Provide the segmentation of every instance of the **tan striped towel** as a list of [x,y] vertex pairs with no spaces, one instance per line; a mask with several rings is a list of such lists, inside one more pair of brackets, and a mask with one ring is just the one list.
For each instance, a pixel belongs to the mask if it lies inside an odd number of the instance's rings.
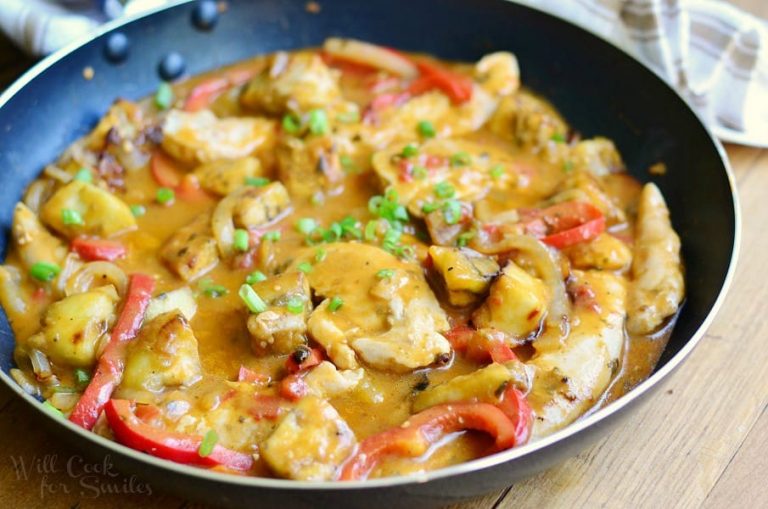
[[[768,147],[768,24],[720,0],[512,0],[552,13],[577,24],[616,44],[647,64],[666,80],[675,86],[721,139],[746,144]],[[72,39],[92,31],[106,14],[118,14],[126,0],[0,0],[0,27],[23,47],[35,54],[49,53]],[[130,0],[125,10],[126,15],[165,3],[170,0]]]

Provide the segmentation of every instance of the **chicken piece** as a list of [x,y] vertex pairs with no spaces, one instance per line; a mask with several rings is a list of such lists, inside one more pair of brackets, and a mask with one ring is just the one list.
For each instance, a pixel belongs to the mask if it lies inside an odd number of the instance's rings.
[[323,481],[333,479],[336,472],[343,462],[352,452],[356,444],[356,439],[351,429],[334,408],[330,404],[315,396],[308,396],[301,399],[294,409],[282,419],[273,433],[261,446],[261,455],[274,472],[281,477],[299,480]]
[[203,188],[219,195],[225,196],[244,186],[247,178],[254,177],[260,177],[264,175],[264,171],[260,162],[257,158],[253,157],[242,157],[244,158],[220,160],[203,165],[195,169],[194,172]]
[[487,124],[490,130],[496,134],[510,140],[523,147],[527,147],[538,151],[547,146],[555,136],[564,136],[568,129],[567,125],[556,111],[545,101],[526,91],[521,91],[515,94],[505,97],[500,103],[498,108]]
[[281,52],[273,55],[270,67],[254,78],[246,87],[241,97],[241,103],[245,106],[277,115],[281,114],[289,110],[293,111],[306,112],[314,108],[320,108],[341,98],[337,75],[330,69],[316,53],[298,53],[290,55]]
[[204,109],[194,113],[175,110],[169,111],[163,123],[163,135],[162,148],[175,158],[188,164],[204,164],[223,159],[235,159],[250,156],[260,150],[266,150],[273,145],[275,137],[275,123],[268,119],[249,117],[235,117],[219,119],[209,110]]
[[276,146],[276,156],[279,178],[290,191],[291,196],[307,199],[311,197],[318,192],[333,194],[343,182],[344,172],[341,167],[338,147],[336,142],[337,136],[329,136],[317,137],[313,136],[304,140],[293,137],[287,137]]
[[34,213],[25,204],[18,202],[14,209],[12,225],[12,236],[16,249],[24,266],[28,268],[38,262],[51,262],[60,264],[66,255],[68,249],[61,240],[49,232]]
[[513,262],[509,261],[498,278],[491,287],[489,295],[485,302],[473,315],[473,323],[479,328],[494,328],[518,338],[527,336],[538,329],[546,311],[550,296],[544,283],[539,279],[532,276]]
[[494,363],[468,374],[457,376],[441,384],[428,388],[414,397],[412,409],[414,413],[419,412],[429,407],[441,404],[464,401],[498,402],[498,396],[506,385],[513,377],[512,373],[505,365],[498,363]]
[[[136,228],[136,221],[128,205],[119,198],[110,192],[85,182],[75,180],[57,190],[53,195],[43,206],[40,213],[41,220],[58,232],[70,238],[81,235],[94,235],[102,237],[107,237]],[[79,214],[83,224],[64,224],[64,210],[69,210]]]
[[527,364],[535,369],[533,385],[527,399],[536,415],[532,431],[533,439],[548,435],[571,423],[596,403],[609,384],[619,366],[624,340],[624,328],[626,291],[622,277],[611,273],[596,271],[572,271],[576,284],[589,286],[593,293],[596,307],[576,307],[572,314],[570,334],[558,348],[537,353]]
[[[251,337],[253,351],[259,352],[268,351],[280,354],[287,354],[295,351],[297,347],[306,344],[307,320],[312,305],[309,281],[303,272],[290,270],[283,273],[252,285],[257,294],[268,306],[267,310],[257,314],[250,315],[247,324]],[[286,307],[287,302],[297,299],[304,303],[303,312],[296,313]]]
[[274,182],[262,187],[245,186],[234,191],[221,200],[214,211],[211,223],[214,236],[217,242],[220,254],[225,258],[231,257],[233,253],[234,232],[236,227],[247,229],[261,227],[275,220],[289,209],[291,204],[287,189],[279,182]]
[[57,364],[75,367],[90,368],[96,360],[101,337],[110,329],[116,318],[116,305],[119,298],[113,286],[103,286],[90,291],[69,296],[51,304],[43,315],[41,331],[27,340],[28,345],[46,354],[51,361]]
[[[308,277],[316,296],[327,298],[311,315],[308,324],[309,332],[313,339],[322,345],[334,363],[343,369],[357,368],[356,354],[365,362],[377,368],[398,372],[406,372],[444,360],[451,353],[450,344],[439,332],[449,329],[447,318],[427,283],[419,266],[401,261],[380,248],[359,243],[339,243],[326,246],[326,257],[315,264]],[[343,300],[343,306],[335,311],[329,311],[327,301],[336,296]],[[308,250],[294,261],[294,265],[313,258],[314,250]]]
[[625,213],[609,194],[604,189],[600,181],[589,172],[581,171],[574,171],[561,183],[557,190],[557,194],[552,197],[550,201],[556,203],[575,200],[582,201],[592,204],[604,214],[609,225],[620,224],[625,223],[627,219]]
[[362,368],[351,370],[338,370],[331,362],[323,361],[308,372],[304,378],[304,381],[310,394],[326,399],[338,396],[357,387],[365,375]]
[[595,139],[584,140],[577,143],[570,149],[569,159],[573,164],[574,168],[584,169],[596,177],[602,177],[608,174],[624,170],[625,166],[618,151],[612,141],[608,139],[600,137],[593,138]]
[[564,254],[570,259],[572,266],[578,269],[621,270],[628,268],[632,260],[632,253],[630,248],[623,242],[617,238],[607,233],[603,233],[589,242],[582,242],[563,250]]
[[197,304],[193,292],[189,287],[183,287],[167,292],[161,293],[150,300],[144,315],[144,323],[148,322],[157,316],[175,310],[180,312],[187,321],[192,320],[197,310]]
[[200,277],[211,270],[217,265],[219,260],[216,242],[211,234],[210,217],[207,213],[197,217],[189,224],[181,228],[169,238],[159,252],[160,257],[173,272],[186,281],[190,281]]
[[493,258],[467,248],[442,247],[434,245],[429,248],[429,254],[436,270],[440,275],[447,291],[450,304],[457,306],[466,306],[474,303],[484,295],[490,286],[492,279],[498,274],[499,266]]
[[506,96],[512,94],[518,90],[520,85],[520,69],[516,58],[512,53],[506,52],[496,52],[484,56],[476,63],[474,71],[475,79],[489,94],[496,96]]
[[648,334],[654,331],[670,316],[676,312],[684,295],[684,281],[680,256],[680,240],[671,225],[667,206],[661,193],[655,184],[649,183],[644,186],[640,198],[638,213],[632,270],[632,281],[629,292],[628,319],[627,323],[629,332],[636,334]]
[[122,140],[131,140],[137,137],[143,126],[144,122],[142,111],[136,103],[122,99],[119,99],[112,105],[93,130],[89,133],[85,139],[85,144],[87,148],[93,151],[99,151],[103,149],[108,142],[109,136]]
[[150,320],[146,320],[137,338],[129,344],[124,373],[121,385],[128,389],[141,390],[157,393],[168,387],[192,385],[202,377],[202,369],[198,352],[198,342],[187,320],[180,311],[174,310],[159,315]]
[[[521,179],[514,170],[517,166],[516,161],[505,151],[491,144],[455,139],[430,140],[421,146],[417,155],[407,158],[402,157],[403,145],[395,145],[374,154],[372,160],[373,168],[386,187],[391,187],[396,190],[400,199],[415,217],[424,217],[424,204],[439,207],[445,200],[436,194],[435,187],[439,185],[453,187],[452,199],[468,202],[474,202],[484,197],[492,190],[510,190],[526,185],[525,179]],[[430,167],[421,178],[413,172],[415,166]],[[496,175],[491,170],[496,168],[501,169],[501,173]]]

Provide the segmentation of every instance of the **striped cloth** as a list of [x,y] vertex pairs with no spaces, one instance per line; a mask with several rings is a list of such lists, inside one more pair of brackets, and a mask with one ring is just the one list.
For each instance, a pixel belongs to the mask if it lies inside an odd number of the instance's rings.
[[[721,139],[744,144],[768,147],[768,24],[720,0],[513,0],[556,15],[579,25],[612,42],[646,63],[683,95]],[[0,28],[21,46],[31,53],[40,55],[49,53],[71,40],[89,33],[101,22],[109,18],[133,13],[168,2],[162,0],[0,0]]]

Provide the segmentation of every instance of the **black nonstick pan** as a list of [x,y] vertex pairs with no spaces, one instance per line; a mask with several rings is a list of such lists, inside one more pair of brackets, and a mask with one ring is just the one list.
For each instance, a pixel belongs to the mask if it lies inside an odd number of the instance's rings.
[[[545,439],[495,455],[421,475],[356,482],[322,484],[219,474],[160,460],[106,440],[41,411],[39,417],[49,423],[51,432],[76,443],[83,452],[110,456],[119,468],[147,479],[155,486],[189,498],[234,507],[432,507],[497,490],[579,452],[620,422],[628,426],[643,426],[632,416],[641,401],[654,402],[650,396],[695,347],[723,299],[734,268],[739,236],[739,215],[733,180],[722,148],[683,100],[651,71],[620,50],[572,24],[530,8],[500,0],[420,0],[405,3],[388,0],[322,0],[320,13],[308,12],[304,0],[229,0],[215,27],[205,28],[193,22],[194,2],[184,1],[136,19],[109,25],[94,38],[64,50],[42,61],[0,96],[0,221],[4,229],[0,247],[5,253],[13,206],[28,183],[71,142],[88,131],[117,97],[137,99],[154,91],[159,81],[158,65],[172,51],[181,55],[187,74],[195,74],[262,53],[321,44],[327,36],[346,36],[413,51],[427,52],[446,59],[473,60],[493,50],[512,50],[520,61],[524,84],[552,101],[570,123],[585,136],[604,135],[615,141],[632,173],[642,181],[655,180],[668,200],[675,228],[681,237],[686,268],[687,300],[654,375],[617,401]],[[39,402],[22,392],[7,374],[13,366],[13,335],[4,313],[0,313],[0,379],[39,410]],[[107,58],[107,39],[115,30],[124,33],[130,45],[127,58],[119,62]],[[669,171],[653,178],[646,169],[661,161]],[[92,69],[92,80],[83,78],[85,68]]]

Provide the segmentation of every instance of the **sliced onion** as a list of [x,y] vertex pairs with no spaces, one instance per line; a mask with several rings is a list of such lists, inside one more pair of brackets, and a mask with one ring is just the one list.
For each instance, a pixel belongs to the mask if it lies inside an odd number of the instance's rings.
[[402,77],[412,79],[419,75],[418,67],[408,59],[393,50],[353,39],[330,38],[325,41],[323,48],[325,52],[334,57],[360,64],[366,65],[389,72]]
[[23,297],[21,286],[21,274],[18,268],[11,266],[0,266],[0,302],[4,309],[13,311],[14,313],[21,314],[25,313],[27,309],[27,304]]
[[73,253],[69,253],[65,258],[61,271],[57,277],[53,286],[53,289],[58,297],[61,297],[67,295],[66,290],[68,282],[72,279],[73,275],[84,265],[79,256]]
[[223,258],[228,258],[233,252],[234,234],[235,230],[234,217],[235,210],[240,198],[240,194],[236,191],[221,200],[215,209],[212,218],[212,230],[218,246],[220,254]]
[[65,290],[65,295],[69,296],[75,294],[82,293],[97,287],[112,285],[116,288],[118,294],[123,295],[127,285],[128,279],[123,270],[113,263],[102,261],[85,263],[66,283]]
[[38,397],[41,393],[38,382],[21,370],[15,368],[10,370],[10,375],[25,392],[33,396]]
[[49,378],[52,374],[51,366],[47,356],[37,349],[32,349],[29,353],[29,358],[32,365],[32,369],[39,380],[44,380]]
[[67,172],[56,166],[52,165],[49,165],[44,168],[43,174],[52,179],[61,183],[65,184],[71,182],[73,178],[73,176]]
[[56,392],[47,399],[53,406],[63,412],[67,412],[73,409],[82,394],[75,392]]
[[37,179],[29,187],[24,197],[24,203],[34,212],[38,214],[42,206],[48,199],[52,193],[53,189],[53,181],[48,179]]

